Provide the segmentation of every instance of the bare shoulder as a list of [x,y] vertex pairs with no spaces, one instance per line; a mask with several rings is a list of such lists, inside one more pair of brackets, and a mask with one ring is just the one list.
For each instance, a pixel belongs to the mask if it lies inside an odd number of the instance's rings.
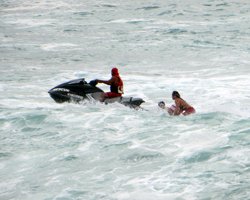
[[176,105],[180,105],[182,103],[182,99],[177,98],[176,100],[175,98],[175,101]]
[[185,104],[186,102],[186,101],[180,98],[181,99],[178,99],[181,104]]
[[184,107],[188,107],[188,105],[185,100],[184,100],[180,98],[179,98],[175,100],[176,106],[181,107],[179,106]]

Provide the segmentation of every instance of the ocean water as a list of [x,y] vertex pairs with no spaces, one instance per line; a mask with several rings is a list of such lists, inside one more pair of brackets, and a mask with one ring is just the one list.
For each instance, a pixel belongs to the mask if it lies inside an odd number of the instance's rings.
[[[209,0],[205,1],[193,0],[183,1],[177,0],[159,1],[138,0],[134,1],[91,0],[46,0],[42,1],[22,0],[0,0],[0,7],[0,151],[0,200],[7,200],[182,200],[250,200],[250,43],[250,2],[246,0]],[[47,91],[58,84],[77,78],[84,77],[88,81],[96,78],[103,79],[110,79],[110,68],[118,66],[125,85],[125,95],[143,98],[147,102],[143,104],[144,110],[134,110],[119,104],[105,105],[100,103],[64,104],[56,104],[49,96]],[[173,104],[171,94],[173,90],[178,90],[183,98],[197,109],[196,115],[172,117],[157,108],[157,102],[163,100],[169,105]],[[99,86],[106,91],[110,88],[104,85]]]

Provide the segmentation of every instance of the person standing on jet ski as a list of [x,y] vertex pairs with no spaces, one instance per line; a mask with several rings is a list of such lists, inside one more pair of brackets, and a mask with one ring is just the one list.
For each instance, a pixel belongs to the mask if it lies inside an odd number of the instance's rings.
[[125,92],[123,92],[123,82],[120,76],[117,68],[113,68],[111,71],[111,75],[112,75],[111,79],[106,81],[107,80],[102,80],[96,79],[96,82],[99,83],[103,83],[109,85],[110,85],[110,92],[106,92],[104,95],[104,98],[111,98],[123,96],[121,95]]

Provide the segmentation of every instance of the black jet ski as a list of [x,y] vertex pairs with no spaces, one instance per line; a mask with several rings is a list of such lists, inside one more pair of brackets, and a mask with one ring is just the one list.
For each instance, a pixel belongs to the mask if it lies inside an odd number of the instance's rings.
[[[85,100],[94,101],[100,101],[103,99],[104,91],[97,87],[96,88],[97,82],[94,80],[87,83],[84,78],[79,78],[81,79],[77,79],[66,82],[55,87],[48,91],[48,92],[53,99],[58,103],[71,102],[80,103],[80,102]],[[126,106],[128,106],[134,108],[139,108],[142,103],[146,101],[140,98],[128,97],[114,97],[116,98],[105,99],[104,103],[108,104],[109,103],[119,102],[120,103]]]

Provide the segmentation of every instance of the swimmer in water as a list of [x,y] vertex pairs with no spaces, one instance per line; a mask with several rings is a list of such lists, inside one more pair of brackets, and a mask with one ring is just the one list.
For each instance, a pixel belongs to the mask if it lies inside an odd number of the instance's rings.
[[180,95],[177,91],[173,91],[172,96],[172,98],[175,102],[176,108],[173,113],[173,115],[178,115],[182,114],[186,116],[187,115],[195,113],[195,109],[184,100],[182,99]]
[[176,108],[176,106],[175,105],[169,106],[171,107],[167,107],[166,108],[165,103],[164,101],[160,101],[158,104],[159,107],[167,111],[169,115],[173,115]]

